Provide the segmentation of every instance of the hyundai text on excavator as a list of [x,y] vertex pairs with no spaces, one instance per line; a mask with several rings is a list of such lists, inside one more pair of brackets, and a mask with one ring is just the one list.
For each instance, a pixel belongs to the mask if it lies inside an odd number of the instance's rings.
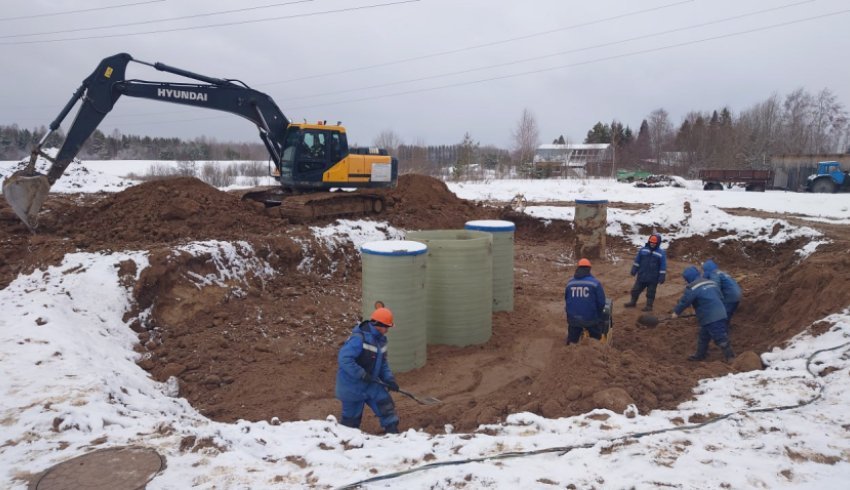
[[[224,111],[243,117],[254,123],[274,165],[272,173],[281,185],[269,191],[249,193],[245,197],[263,201],[267,205],[282,204],[281,215],[299,220],[333,216],[380,213],[384,206],[383,196],[374,189],[395,187],[398,176],[398,161],[384,150],[349,148],[345,128],[339,125],[292,123],[268,95],[255,90],[238,80],[214,78],[159,63],[150,63],[133,59],[129,54],[121,53],[102,60],[92,74],[85,79],[49,127],[49,131],[33,148],[28,166],[4,180],[3,193],[13,210],[31,230],[35,230],[37,216],[51,187],[61,176],[83,145],[122,95]],[[158,82],[124,78],[126,68],[131,61],[204,83]],[[81,105],[55,158],[45,153],[42,147],[80,99]],[[39,155],[53,162],[46,175],[36,172],[35,165]],[[336,188],[355,188],[355,192],[328,192]]]

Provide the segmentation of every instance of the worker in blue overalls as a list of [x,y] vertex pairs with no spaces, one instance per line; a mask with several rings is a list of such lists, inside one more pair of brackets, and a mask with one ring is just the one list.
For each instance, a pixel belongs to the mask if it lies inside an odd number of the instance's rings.
[[386,433],[398,433],[398,418],[393,401],[388,391],[398,391],[399,387],[387,362],[387,331],[394,325],[392,312],[387,307],[378,307],[372,314],[369,320],[364,321],[355,327],[350,336],[339,351],[335,395],[342,403],[342,425],[354,428],[360,427],[364,405],[368,405],[379,418],[380,424]]

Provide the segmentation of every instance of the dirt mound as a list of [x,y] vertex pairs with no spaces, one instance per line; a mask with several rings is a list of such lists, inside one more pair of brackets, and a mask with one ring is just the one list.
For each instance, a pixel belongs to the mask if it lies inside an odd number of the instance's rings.
[[386,192],[388,209],[385,217],[389,223],[396,227],[413,230],[420,229],[448,229],[463,228],[466,221],[477,219],[494,219],[498,214],[498,210],[485,207],[477,203],[463,200],[450,191],[444,182],[431,177],[415,174],[406,174],[399,177],[397,187]]
[[197,179],[189,177],[177,177],[144,183],[105,197],[90,205],[70,206],[62,213],[52,212],[41,218],[39,233],[69,236],[79,243],[118,243],[124,245],[212,239],[239,239],[244,236],[268,233],[275,229],[274,223],[263,212],[262,204],[239,200],[237,196],[220,191]]
[[818,254],[801,263],[794,263],[780,271],[777,278],[765,281],[752,295],[748,303],[747,313],[752,317],[760,319],[765,327],[761,332],[764,337],[764,342],[755,345],[761,350],[777,345],[776,339],[784,339],[795,333],[801,324],[808,324],[831,313],[839,311],[848,306],[848,291],[850,291],[850,260],[845,249],[843,254],[837,256],[830,253]]
[[806,244],[806,239],[796,239],[777,246],[764,240],[754,241],[737,241],[718,244],[712,240],[721,237],[728,237],[728,232],[719,231],[705,236],[695,236],[675,240],[667,250],[669,256],[676,257],[700,267],[703,262],[710,258],[719,264],[721,269],[736,270],[745,270],[751,267],[754,263],[771,267],[782,264],[793,262],[797,250]]

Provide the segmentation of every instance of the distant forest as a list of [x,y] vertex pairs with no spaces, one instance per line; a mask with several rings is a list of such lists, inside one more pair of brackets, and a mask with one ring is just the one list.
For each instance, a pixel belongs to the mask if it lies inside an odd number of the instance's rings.
[[[261,143],[243,143],[221,142],[205,137],[196,138],[188,141],[177,138],[167,138],[127,135],[114,131],[110,136],[96,129],[91,137],[87,140],[77,157],[81,159],[112,160],[184,160],[188,161],[203,160],[266,160],[269,156]],[[0,126],[0,160],[14,160],[26,158],[34,145],[48,132],[45,127],[30,130],[12,126]],[[64,139],[64,134],[60,129],[50,136],[44,147],[58,147]]]
[[[636,135],[631,128],[615,120],[608,124],[599,121],[587,133],[584,143],[610,143],[615,146],[617,163],[628,165],[641,165],[648,162],[675,164],[688,168],[755,167],[771,162],[771,157],[782,155],[820,155],[850,153],[850,117],[844,105],[830,89],[824,89],[814,94],[799,88],[783,97],[775,94],[735,115],[728,106],[709,111],[690,111],[677,127],[663,108],[655,110],[643,120]],[[564,143],[562,136],[555,139],[552,143]]]
[[[270,157],[262,143],[244,143],[222,142],[212,138],[201,137],[189,140],[182,139],[127,135],[115,131],[109,136],[96,129],[76,157],[81,159],[106,160],[156,160],[179,161],[203,161],[207,160],[230,161],[236,160],[265,161]],[[441,168],[453,165],[458,160],[461,144],[418,147],[411,145],[400,145],[392,150],[400,160],[403,171],[416,171],[424,173],[435,173]],[[14,125],[6,126],[0,125],[0,160],[21,160],[28,157],[32,148],[47,132],[47,128],[25,129]],[[58,147],[63,141],[65,136],[61,129],[51,135],[45,144],[45,148]],[[494,162],[500,158],[507,158],[507,152],[492,148],[482,158]]]

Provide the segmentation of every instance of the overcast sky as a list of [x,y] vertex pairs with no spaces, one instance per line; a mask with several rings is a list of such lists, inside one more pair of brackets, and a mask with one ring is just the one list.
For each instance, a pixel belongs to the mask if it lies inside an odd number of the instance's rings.
[[[677,126],[688,111],[729,107],[736,113],[776,93],[783,96],[800,86],[814,93],[828,86],[845,105],[850,105],[850,3],[845,0],[654,0],[650,1],[482,0],[92,0],[3,0],[0,15],[0,124],[28,127],[46,126],[102,58],[122,51],[147,62],[160,62],[210,76],[239,79],[271,96],[291,120],[342,120],[353,142],[369,145],[380,131],[393,130],[405,143],[448,144],[461,142],[465,131],[482,144],[511,147],[513,131],[525,107],[535,115],[544,144],[561,135],[580,143],[594,122],[618,119],[635,130],[653,109],[665,108]],[[189,138],[203,135],[226,141],[259,141],[253,124],[227,113],[124,97],[101,125],[101,131]],[[176,79],[146,66],[131,63],[127,77],[158,81]]]

